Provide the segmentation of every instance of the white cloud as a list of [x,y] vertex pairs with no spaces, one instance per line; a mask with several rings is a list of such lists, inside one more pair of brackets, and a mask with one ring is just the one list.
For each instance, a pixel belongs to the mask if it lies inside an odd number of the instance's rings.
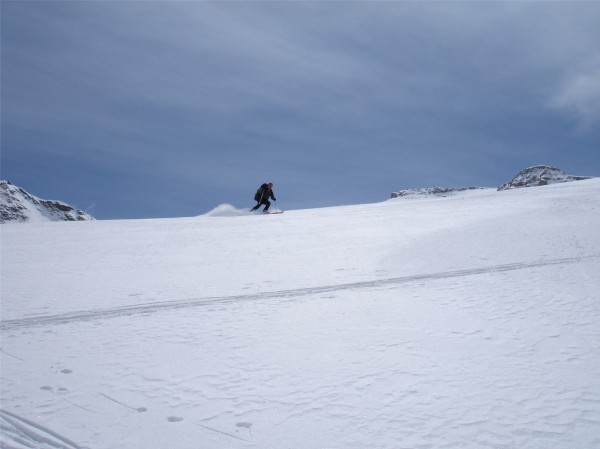
[[579,125],[586,129],[600,125],[600,67],[594,71],[578,74],[569,78],[563,85],[551,101],[551,106],[564,111],[571,115],[578,121]]

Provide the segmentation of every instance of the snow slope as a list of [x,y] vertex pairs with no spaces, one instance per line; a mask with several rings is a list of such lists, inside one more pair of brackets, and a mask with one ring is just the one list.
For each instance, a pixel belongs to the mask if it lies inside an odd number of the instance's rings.
[[207,216],[177,219],[0,225],[2,240],[1,448],[195,448],[327,449],[344,448],[600,448],[600,178],[591,180],[498,192],[494,189],[467,191],[444,198],[395,199],[376,204],[286,212],[281,215],[239,216],[231,205]]

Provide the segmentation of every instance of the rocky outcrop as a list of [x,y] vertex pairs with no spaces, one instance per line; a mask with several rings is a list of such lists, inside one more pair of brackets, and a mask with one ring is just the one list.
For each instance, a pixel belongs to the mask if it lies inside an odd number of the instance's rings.
[[568,175],[558,168],[543,165],[536,166],[527,168],[518,173],[512,180],[497,188],[500,190],[505,190],[524,187],[541,186],[556,183],[561,183],[589,179],[592,177]]
[[22,188],[15,186],[8,181],[0,180],[0,223],[13,222],[46,221],[76,221],[95,220],[92,216],[63,202],[54,200],[44,200],[30,194]]
[[406,189],[391,193],[391,198],[408,197],[433,196],[440,197],[444,197],[460,192],[471,190],[475,190],[482,189],[482,187],[449,188],[439,187],[434,187],[428,188]]

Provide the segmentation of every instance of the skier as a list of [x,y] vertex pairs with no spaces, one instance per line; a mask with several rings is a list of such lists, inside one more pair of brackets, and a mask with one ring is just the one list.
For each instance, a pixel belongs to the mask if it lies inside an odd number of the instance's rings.
[[275,201],[276,201],[274,194],[272,189],[273,185],[272,183],[263,183],[257,191],[254,198],[257,203],[257,205],[252,208],[250,212],[256,211],[261,205],[265,205],[263,212],[268,214],[268,210],[271,204],[269,200],[269,197]]

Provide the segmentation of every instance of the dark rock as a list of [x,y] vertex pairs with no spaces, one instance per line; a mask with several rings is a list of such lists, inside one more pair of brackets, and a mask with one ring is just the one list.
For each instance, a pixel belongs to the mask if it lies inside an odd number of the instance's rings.
[[11,222],[25,222],[33,220],[60,221],[75,221],[94,220],[94,218],[85,212],[80,210],[60,201],[50,200],[42,200],[30,194],[22,188],[15,186],[8,181],[0,180],[0,223]]
[[518,173],[512,180],[497,188],[500,190],[504,190],[527,187],[538,186],[542,186],[555,183],[561,183],[589,179],[592,177],[582,176],[578,176],[568,175],[558,168],[542,165],[527,168]]

